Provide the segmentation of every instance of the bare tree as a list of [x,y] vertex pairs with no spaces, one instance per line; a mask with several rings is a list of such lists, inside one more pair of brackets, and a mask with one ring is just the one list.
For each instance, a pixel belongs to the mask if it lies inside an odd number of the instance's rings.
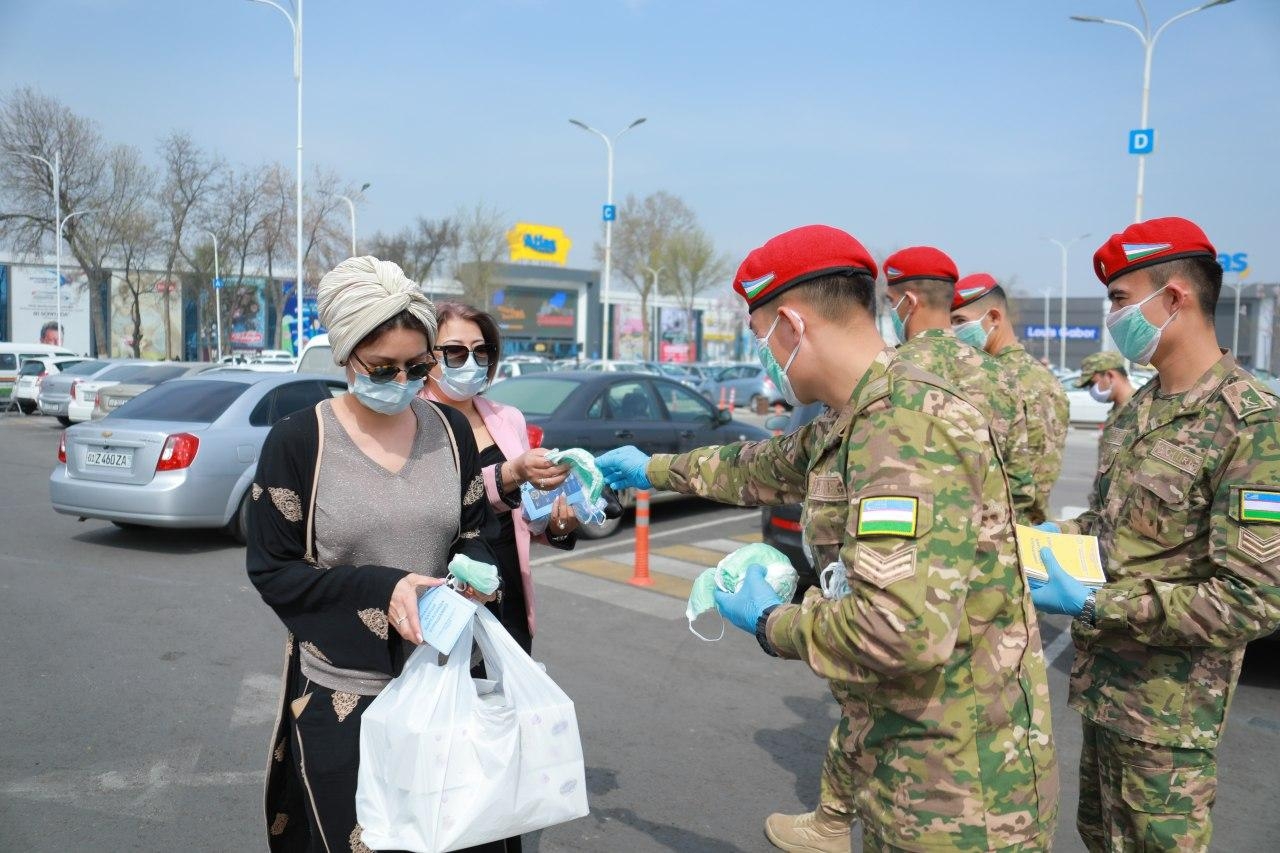
[[[0,149],[38,156],[53,164],[56,151],[60,162],[60,199],[63,216],[76,211],[100,208],[111,182],[108,155],[96,126],[55,100],[29,87],[18,88],[0,103]],[[10,240],[17,252],[40,256],[52,246],[57,230],[52,174],[47,166],[31,156],[0,155],[0,191],[4,200],[0,212],[0,235]],[[70,220],[64,233],[72,255],[88,275],[95,351],[101,352],[106,338],[104,300],[107,276],[95,247],[105,251],[106,245],[89,239],[83,216]]]
[[[649,323],[648,305],[654,289],[654,276],[648,271],[663,266],[663,259],[672,240],[679,235],[687,233],[696,227],[696,216],[679,196],[660,190],[639,200],[630,194],[619,208],[613,236],[613,269],[640,295],[643,332],[646,352],[650,351],[652,330]],[[603,246],[597,243],[596,252],[598,259],[603,257]]]
[[[116,291],[127,301],[132,331],[125,343],[131,349],[133,357],[141,358],[143,337],[141,300],[144,293],[153,293],[142,273],[150,267],[162,249],[167,249],[167,241],[161,225],[161,214],[148,200],[148,195],[140,195],[142,201],[131,210],[122,212],[118,230],[118,243],[115,254],[120,264],[121,279]],[[169,310],[168,290],[173,284],[167,275],[164,280],[165,312]],[[170,332],[166,317],[165,333],[167,338]]]
[[218,226],[212,230],[220,234],[220,249],[225,282],[222,301],[223,325],[229,328],[231,319],[238,316],[253,315],[263,309],[259,302],[259,287],[245,282],[261,241],[261,237],[269,222],[268,200],[262,191],[268,180],[269,167],[227,170],[218,186],[212,203],[218,214]]
[[461,240],[459,225],[453,218],[430,219],[419,215],[414,226],[408,226],[393,234],[376,233],[366,240],[369,251],[374,256],[398,263],[410,279],[424,286],[436,269],[446,264],[459,250]]
[[[217,189],[218,180],[225,166],[219,159],[207,154],[198,147],[187,133],[175,131],[160,141],[159,149],[163,163],[163,180],[157,192],[157,200],[162,211],[167,229],[167,243],[164,260],[165,282],[172,282],[179,256],[190,263],[190,256],[182,249],[188,228],[199,215],[200,206],[208,203]],[[165,348],[167,357],[173,357],[170,301],[172,286],[167,286],[164,291],[165,333]]]
[[294,190],[294,176],[279,164],[273,163],[265,168],[264,199],[264,223],[260,232],[257,253],[265,263],[267,276],[267,294],[274,313],[276,336],[272,345],[277,348],[283,347],[284,324],[283,319],[285,301],[283,280],[276,280],[275,265],[292,255],[295,211]]
[[460,210],[455,217],[458,225],[458,258],[457,277],[463,283],[465,297],[469,303],[485,310],[489,308],[491,293],[497,274],[497,265],[507,252],[505,237],[507,229],[507,215],[503,212],[480,201],[473,208]]
[[694,325],[694,301],[718,283],[723,283],[730,272],[730,260],[724,255],[716,252],[713,241],[701,226],[694,224],[688,231],[676,234],[666,244],[662,266],[665,272],[659,288],[663,293],[673,296],[685,311],[688,330],[692,340],[696,340]]

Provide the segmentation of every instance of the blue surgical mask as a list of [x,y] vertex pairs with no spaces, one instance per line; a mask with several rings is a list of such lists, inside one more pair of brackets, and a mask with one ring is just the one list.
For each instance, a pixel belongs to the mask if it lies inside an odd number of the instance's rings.
[[902,298],[893,307],[891,311],[891,320],[894,332],[897,338],[899,343],[905,343],[907,339],[906,322],[910,315],[909,310],[906,318],[900,317],[898,313],[898,309],[907,298],[905,293]]
[[[757,339],[757,351],[758,357],[767,374],[782,394],[787,403],[793,407],[801,405],[787,374],[798,353],[802,341],[798,340],[796,346],[790,354],[785,365],[779,365],[768,343],[782,316],[779,311],[765,336]],[[803,321],[800,320],[800,337],[804,332]]]
[[365,407],[375,412],[387,415],[393,415],[402,412],[410,406],[414,398],[423,386],[423,380],[412,381],[401,383],[393,381],[380,384],[373,382],[368,375],[356,372],[354,382],[348,382],[348,389]]
[[1141,364],[1147,364],[1157,348],[1163,329],[1178,315],[1176,310],[1162,326],[1157,327],[1149,321],[1141,311],[1141,306],[1155,298],[1165,289],[1166,285],[1139,302],[1108,313],[1105,318],[1105,324],[1120,352],[1130,361]]
[[456,402],[464,401],[473,397],[485,389],[488,383],[488,367],[477,366],[473,352],[463,365],[455,368],[442,364],[440,377],[435,380],[442,393],[450,399]]
[[1114,390],[1114,385],[1110,386],[1104,390],[1100,388],[1096,381],[1089,386],[1088,391],[1092,399],[1097,402],[1102,403],[1110,402],[1113,396]]
[[979,350],[984,350],[989,338],[990,331],[984,328],[982,324],[982,317],[977,319],[954,326],[953,330],[957,338],[963,342]]

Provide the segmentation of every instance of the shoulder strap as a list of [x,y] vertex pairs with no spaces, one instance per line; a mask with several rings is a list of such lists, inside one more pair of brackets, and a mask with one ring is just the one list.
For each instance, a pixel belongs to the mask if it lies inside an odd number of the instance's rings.
[[314,407],[314,411],[317,422],[318,436],[317,447],[313,473],[313,479],[305,521],[306,527],[306,543],[305,560],[315,566],[314,547],[315,508],[320,472],[320,464],[323,452],[324,437],[325,431],[321,408],[323,401]]
[[460,456],[457,441],[450,423],[444,413],[440,406],[432,401],[427,401],[429,407],[437,416],[441,421],[446,433],[449,438],[456,470],[461,474],[460,465]]

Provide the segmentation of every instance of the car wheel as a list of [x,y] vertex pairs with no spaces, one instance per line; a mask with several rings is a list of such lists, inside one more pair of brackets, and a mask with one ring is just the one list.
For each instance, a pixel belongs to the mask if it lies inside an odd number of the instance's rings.
[[618,531],[623,519],[621,517],[613,519],[607,519],[603,524],[598,526],[592,525],[581,525],[578,529],[578,533],[581,538],[592,540],[603,539],[613,535]]
[[247,541],[247,535],[249,504],[249,490],[245,491],[236,511],[224,529],[225,533],[231,537],[237,544],[245,545]]
[[36,405],[34,402],[18,400],[17,404],[21,412],[25,415],[30,415],[36,411]]
[[57,416],[57,420],[65,427],[68,427],[72,425],[72,422],[70,418],[66,416]]

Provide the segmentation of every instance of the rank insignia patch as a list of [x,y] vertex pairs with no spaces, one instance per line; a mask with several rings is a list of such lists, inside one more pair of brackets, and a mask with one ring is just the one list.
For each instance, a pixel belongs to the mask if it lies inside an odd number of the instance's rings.
[[913,497],[869,497],[860,499],[857,536],[884,535],[911,537],[916,536],[918,513],[918,499]]

